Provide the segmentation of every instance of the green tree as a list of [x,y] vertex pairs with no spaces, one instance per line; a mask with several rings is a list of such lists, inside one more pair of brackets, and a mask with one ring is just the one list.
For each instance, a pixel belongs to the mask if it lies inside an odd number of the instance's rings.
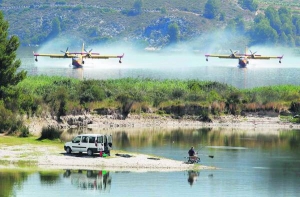
[[218,0],[207,0],[206,5],[205,3],[204,16],[205,17],[209,19],[214,19],[218,16],[220,7],[220,1]]
[[226,18],[225,12],[221,12],[220,15],[219,20],[221,21],[225,21],[225,16]]
[[296,35],[300,35],[300,19],[296,22],[295,27],[296,31]]
[[278,13],[280,16],[285,15],[291,17],[292,15],[291,14],[291,10],[286,7],[281,7],[278,9]]
[[17,69],[19,68],[21,64],[21,63],[20,59],[16,60],[16,52],[20,44],[17,36],[12,36],[8,38],[8,31],[9,25],[7,21],[5,21],[2,12],[0,12],[0,100],[5,99],[3,98],[8,99],[6,97],[9,92],[10,96],[14,90],[13,87],[16,85],[25,78],[27,73],[25,71],[21,71],[17,73]]
[[288,46],[293,47],[297,46],[296,45],[296,43],[294,37],[295,36],[290,35],[288,35]]
[[245,22],[240,15],[239,17],[238,15],[238,18],[237,16],[235,20],[236,26],[236,31],[240,33],[244,33],[245,31],[245,25],[246,27]]
[[227,25],[225,29],[226,31],[231,33],[231,35],[235,35],[236,33],[236,24],[234,20],[235,19],[230,19],[232,20],[229,20]]
[[178,27],[177,23],[172,23],[168,26],[168,30],[169,40],[171,43],[178,42],[180,37],[179,25]]
[[282,24],[278,13],[275,9],[274,7],[270,6],[265,10],[265,15],[269,21],[272,28],[276,30],[278,32],[276,33],[281,33],[281,26]]
[[135,0],[133,7],[136,13],[139,14],[142,12],[143,2],[143,0]]
[[284,32],[283,31],[279,37],[279,44],[286,46],[288,43],[288,38]]
[[258,3],[254,0],[239,0],[238,3],[243,7],[241,8],[247,9],[251,11],[256,11],[258,7]]
[[260,22],[265,19],[265,16],[264,15],[260,13],[260,14],[257,15],[254,19],[254,23],[256,23],[256,24]]
[[161,14],[166,14],[167,12],[166,8],[164,7],[163,6],[160,10]]
[[294,29],[293,25],[290,23],[285,23],[282,27],[282,31],[286,33],[286,35],[293,35],[294,33],[293,29]]
[[300,36],[296,36],[295,41],[295,46],[300,46]]
[[263,19],[265,20],[262,20],[258,23],[253,25],[250,31],[250,34],[252,42],[251,44],[264,44],[262,43],[269,44],[274,44],[276,43],[278,39],[278,35],[276,31],[271,27],[269,22],[267,19]]
[[53,38],[59,35],[61,31],[61,28],[59,19],[57,17],[53,19],[52,22],[52,30],[49,35],[50,38]]

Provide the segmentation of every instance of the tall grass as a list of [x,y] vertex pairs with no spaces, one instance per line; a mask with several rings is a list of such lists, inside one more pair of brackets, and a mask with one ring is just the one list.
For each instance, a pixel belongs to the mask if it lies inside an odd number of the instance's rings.
[[[29,77],[17,86],[27,96],[29,91],[31,97],[40,99],[39,104],[47,105],[53,115],[58,115],[71,114],[75,111],[87,110],[91,111],[103,108],[118,109],[128,111],[128,106],[132,109],[131,113],[142,113],[149,111],[163,113],[164,109],[173,109],[177,108],[188,110],[192,105],[194,109],[210,110],[209,113],[218,114],[231,113],[238,114],[242,111],[250,111],[271,110],[277,112],[289,109],[292,103],[300,103],[300,86],[292,85],[284,85],[261,87],[250,89],[240,90],[226,84],[216,82],[195,80],[186,80],[168,79],[164,80],[129,78],[102,80],[90,80],[82,81],[61,77],[56,77],[41,76],[37,77]],[[205,112],[196,112],[201,114]]]

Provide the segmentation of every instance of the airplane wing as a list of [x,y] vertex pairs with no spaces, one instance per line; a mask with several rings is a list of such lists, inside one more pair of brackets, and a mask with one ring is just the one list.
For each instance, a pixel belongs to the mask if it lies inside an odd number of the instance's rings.
[[90,54],[91,55],[84,56],[84,58],[99,59],[103,59],[116,58],[120,58],[120,59],[124,57],[124,53],[123,55],[104,55]]
[[230,55],[225,55],[211,54],[206,54],[205,56],[206,58],[211,57],[225,58],[230,59],[237,59],[241,57],[242,56],[237,54],[233,55],[234,54]]
[[52,58],[71,58],[76,57],[76,54],[72,53],[72,54],[67,53],[63,54],[44,54],[34,53],[33,51],[33,54],[35,57],[40,56],[44,56]]
[[265,60],[274,59],[280,59],[280,60],[284,57],[282,56],[269,56],[255,55],[256,56],[251,55],[247,55],[247,58],[250,59],[260,59],[264,60],[265,58]]

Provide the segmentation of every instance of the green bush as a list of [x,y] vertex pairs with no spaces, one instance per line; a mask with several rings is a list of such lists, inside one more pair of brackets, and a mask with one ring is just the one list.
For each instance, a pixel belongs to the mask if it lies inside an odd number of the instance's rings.
[[[15,127],[14,127],[16,118],[14,114],[13,114],[11,110],[5,108],[3,101],[0,101],[0,133],[7,132],[11,132],[11,130],[15,130]],[[14,128],[12,128],[13,126]]]
[[39,140],[48,139],[50,140],[59,139],[62,132],[62,131],[59,130],[59,129],[52,127],[44,127],[42,128],[41,137],[40,136]]
[[18,136],[23,137],[28,137],[29,135],[29,128],[24,126],[22,126],[20,131],[20,135]]

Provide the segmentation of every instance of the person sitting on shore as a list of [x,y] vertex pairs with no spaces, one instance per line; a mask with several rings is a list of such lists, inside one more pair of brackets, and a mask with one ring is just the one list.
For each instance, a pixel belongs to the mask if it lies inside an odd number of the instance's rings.
[[188,159],[188,163],[196,163],[200,162],[200,156],[199,158],[196,154],[198,153],[194,151],[194,147],[190,147],[192,148],[188,151],[189,156]]
[[190,150],[188,152],[190,158],[195,159],[197,158],[196,152],[194,151],[194,147],[192,146]]

